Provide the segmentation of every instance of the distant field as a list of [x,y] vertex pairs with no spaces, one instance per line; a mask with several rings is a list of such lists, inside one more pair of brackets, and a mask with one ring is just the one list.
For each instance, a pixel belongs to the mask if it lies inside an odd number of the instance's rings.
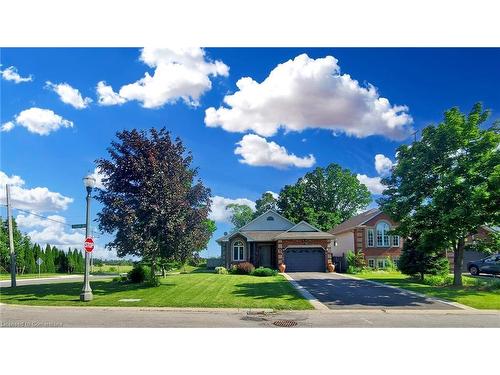
[[96,274],[97,273],[125,273],[131,270],[133,266],[129,265],[109,265],[103,264],[105,265],[99,266],[94,265],[92,271],[92,273]]

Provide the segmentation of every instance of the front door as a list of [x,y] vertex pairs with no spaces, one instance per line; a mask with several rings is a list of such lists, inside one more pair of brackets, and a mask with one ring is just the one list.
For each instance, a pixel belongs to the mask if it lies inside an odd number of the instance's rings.
[[266,245],[264,246],[260,246],[259,251],[259,258],[260,266],[265,267],[271,268],[271,247],[270,245]]

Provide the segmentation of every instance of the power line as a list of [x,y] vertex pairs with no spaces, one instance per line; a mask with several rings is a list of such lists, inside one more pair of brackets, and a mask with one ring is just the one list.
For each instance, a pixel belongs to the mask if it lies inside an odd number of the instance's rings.
[[61,224],[66,226],[71,227],[71,225],[65,222],[59,221],[33,212],[17,208],[13,208],[16,209],[18,211],[22,212],[35,216],[46,219],[47,220]]

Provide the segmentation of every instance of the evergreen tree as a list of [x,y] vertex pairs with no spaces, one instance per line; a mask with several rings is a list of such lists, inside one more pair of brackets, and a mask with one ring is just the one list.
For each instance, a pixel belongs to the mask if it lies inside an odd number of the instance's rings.
[[26,250],[25,255],[25,268],[26,266],[25,272],[28,273],[35,273],[37,272],[37,268],[34,250],[34,245],[30,244]]

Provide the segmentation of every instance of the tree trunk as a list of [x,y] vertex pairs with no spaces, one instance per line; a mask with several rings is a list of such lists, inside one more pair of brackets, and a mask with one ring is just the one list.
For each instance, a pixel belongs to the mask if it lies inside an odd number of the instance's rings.
[[422,281],[423,283],[424,279],[424,272],[421,272],[420,275],[420,281]]
[[166,270],[164,266],[162,266],[161,269],[162,274],[162,278],[165,278],[166,276]]
[[465,239],[463,238],[458,239],[458,240],[456,248],[454,252],[454,280],[453,285],[456,286],[462,286],[462,266],[464,254]]

